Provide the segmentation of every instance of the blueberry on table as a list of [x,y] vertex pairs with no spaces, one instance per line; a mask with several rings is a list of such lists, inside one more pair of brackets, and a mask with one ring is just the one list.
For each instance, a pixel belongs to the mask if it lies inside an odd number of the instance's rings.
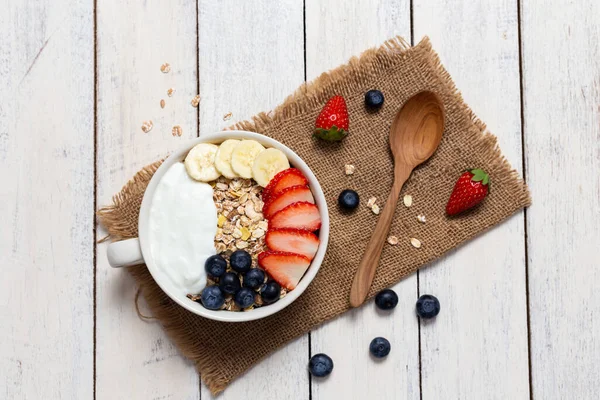
[[262,300],[266,304],[275,303],[280,297],[281,287],[276,281],[270,281],[263,285],[260,292]]
[[368,108],[373,109],[378,109],[382,106],[384,101],[384,97],[382,92],[378,90],[369,90],[365,95],[365,104]]
[[231,268],[235,271],[239,273],[244,273],[249,271],[252,263],[252,259],[249,253],[243,250],[237,250],[231,254],[230,259]]
[[220,279],[219,286],[222,291],[227,294],[235,294],[239,290],[241,286],[239,278],[237,274],[232,272],[228,272],[223,275]]
[[226,270],[227,264],[226,260],[220,255],[213,255],[208,258],[205,263],[205,270],[208,275],[215,277],[220,277],[224,274]]
[[218,286],[214,285],[205,287],[201,294],[201,301],[204,307],[211,310],[219,310],[223,306],[225,299],[223,294],[221,290]]
[[255,294],[254,291],[248,288],[242,288],[234,295],[234,302],[241,308],[247,308],[254,304],[254,298]]
[[244,274],[243,281],[243,286],[251,289],[255,289],[261,286],[264,282],[265,276],[265,272],[258,268],[253,268]]
[[338,200],[339,206],[344,209],[348,210],[352,210],[358,207],[359,203],[359,197],[358,193],[352,190],[346,189],[339,194]]
[[391,347],[390,342],[386,339],[382,337],[375,337],[371,342],[369,348],[370,352],[373,356],[377,358],[381,358],[385,357],[390,353]]
[[440,305],[439,301],[435,296],[426,294],[421,296],[418,300],[416,304],[416,311],[418,315],[422,318],[427,319],[431,319],[438,315],[440,311]]
[[333,362],[331,358],[325,354],[319,353],[312,356],[309,362],[309,370],[311,374],[316,377],[324,377],[328,375],[332,372],[333,368]]
[[378,308],[382,310],[389,310],[395,308],[398,303],[398,296],[393,290],[389,289],[384,289],[377,294],[375,298],[375,303]]

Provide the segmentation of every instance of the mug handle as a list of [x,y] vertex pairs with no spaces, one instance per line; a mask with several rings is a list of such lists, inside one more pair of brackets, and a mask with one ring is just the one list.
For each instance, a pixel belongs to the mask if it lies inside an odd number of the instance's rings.
[[139,240],[138,238],[133,238],[111,243],[109,243],[107,251],[107,256],[110,266],[114,268],[136,265],[144,263]]

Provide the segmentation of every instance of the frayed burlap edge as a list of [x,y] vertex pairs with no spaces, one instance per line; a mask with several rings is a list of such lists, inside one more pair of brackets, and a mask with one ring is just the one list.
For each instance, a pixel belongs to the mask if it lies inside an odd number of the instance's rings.
[[[424,37],[417,46],[411,47],[401,36],[386,41],[381,47],[367,50],[358,57],[351,58],[347,64],[322,74],[313,81],[302,85],[278,107],[270,113],[259,113],[250,120],[239,122],[229,128],[258,132],[264,131],[273,124],[288,118],[293,117],[326,102],[333,95],[349,92],[375,76],[381,76],[385,71],[395,67],[397,58],[405,57],[408,52],[416,52],[427,56],[422,58],[432,66],[437,74],[437,79],[448,88],[456,98],[459,108],[468,115],[473,126],[468,132],[478,144],[482,153],[496,159],[501,175],[507,179],[515,179],[518,191],[517,197],[521,203],[527,206],[531,203],[530,195],[525,183],[501,153],[496,137],[487,131],[485,125],[474,113],[466,103],[446,70],[442,65],[438,55],[433,51],[429,38]],[[214,367],[206,364],[204,354],[208,349],[200,349],[187,337],[177,333],[186,329],[186,323],[175,313],[171,312],[171,307],[179,307],[162,292],[149,274],[145,273],[145,265],[127,268],[139,287],[154,317],[160,320],[167,334],[184,356],[193,361],[204,382],[213,394],[223,391],[229,383],[229,379],[222,378]],[[113,205],[101,208],[97,213],[100,223],[108,227],[108,236],[101,240],[120,240],[137,236],[137,226],[132,226],[123,219],[123,213],[119,208],[125,198],[132,196],[143,196],[147,182],[161,164],[162,160],[145,167],[113,198]]]

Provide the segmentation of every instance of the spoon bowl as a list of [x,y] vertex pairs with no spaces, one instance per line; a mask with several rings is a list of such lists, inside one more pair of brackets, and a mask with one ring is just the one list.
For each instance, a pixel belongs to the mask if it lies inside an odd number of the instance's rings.
[[390,132],[390,145],[394,158],[394,165],[401,163],[408,166],[416,167],[431,157],[439,145],[442,137],[444,122],[444,111],[441,100],[435,93],[428,91],[422,91],[410,98],[396,115],[393,121]]
[[424,162],[432,156],[440,144],[444,128],[444,121],[445,115],[442,101],[434,92],[424,91],[416,94],[407,101],[396,115],[392,123],[389,141],[394,160],[394,182],[390,193],[364,254],[354,278],[350,294],[350,305],[356,308],[363,303],[369,291],[393,217],[399,195],[403,185],[409,177],[413,169]]

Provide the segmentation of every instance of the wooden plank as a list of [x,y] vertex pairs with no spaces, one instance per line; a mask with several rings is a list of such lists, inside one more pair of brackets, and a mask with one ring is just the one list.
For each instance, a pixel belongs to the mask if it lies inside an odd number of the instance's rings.
[[591,0],[572,2],[553,0],[540,7],[528,2],[521,2],[524,99],[524,130],[527,179],[532,190],[533,205],[527,212],[532,388],[533,396],[540,399],[597,398],[600,391],[600,346],[597,341],[600,334],[600,301],[597,292],[600,276],[598,248],[600,241],[600,61],[599,27],[600,3]]
[[[197,137],[197,109],[190,106],[190,100],[197,92],[197,56],[196,5],[195,1],[181,0],[170,2],[124,2],[114,0],[97,2],[98,111],[97,164],[97,201],[99,206],[108,204],[112,196],[143,166],[156,160],[181,145],[186,139]],[[198,375],[191,364],[183,359],[157,323],[145,322],[138,318],[134,306],[135,284],[126,271],[111,269],[106,261],[106,244],[97,246],[97,399],[167,398],[182,399],[199,399]],[[145,120],[152,120],[155,127],[148,133],[143,133],[140,127]],[[171,130],[175,124],[183,128],[183,137],[172,137]],[[163,63],[171,64],[171,72],[164,74],[159,69]],[[166,96],[168,88],[176,88],[173,97]],[[163,110],[159,105],[160,99],[165,99],[166,105]],[[101,229],[97,237],[102,238],[104,233]]]
[[[420,294],[432,293],[440,299],[442,311],[435,321],[421,324],[422,398],[437,398],[443,392],[445,398],[528,398],[527,311],[526,306],[524,230],[523,214],[519,213],[506,222],[447,256],[420,272]],[[415,0],[413,17],[415,42],[425,35],[429,35],[444,64],[463,93],[466,101],[497,136],[504,155],[518,171],[522,164],[517,10],[515,1],[482,0],[457,2],[446,0]]]
[[[411,306],[416,298],[416,274],[393,286],[399,297],[399,306],[389,315],[377,312],[372,301],[314,330],[311,335],[311,354],[323,352],[331,356],[335,365],[334,372],[326,379],[312,379],[312,396],[313,400],[334,398],[353,399],[419,399],[418,323]],[[340,1],[306,0],[306,40],[307,80],[314,79],[322,72],[344,63],[351,57],[371,47],[380,45],[387,39],[396,35],[401,35],[410,40],[410,1]],[[383,336],[391,340],[392,354],[382,363],[373,361],[368,352],[369,343],[375,336]]]
[[92,1],[76,2],[43,0],[36,2],[7,1],[0,8],[0,180],[0,220],[0,249],[2,269],[0,286],[0,398],[7,399],[61,398],[88,399],[93,397],[93,246],[94,116],[93,15]]
[[[200,135],[220,130],[261,111],[267,111],[280,103],[304,81],[303,16],[302,3],[294,0],[241,2],[232,0],[215,2],[206,0],[199,0],[199,18],[200,90],[201,94],[200,117]],[[306,371],[308,356],[308,336],[303,336],[267,358],[239,379],[233,382],[219,398],[225,400],[258,396],[263,400],[289,398],[308,398],[308,377]],[[202,399],[213,398],[204,384],[202,390]],[[235,328],[232,326],[232,340],[235,340]],[[231,118],[223,118],[231,112]],[[240,346],[251,345],[246,342]]]

